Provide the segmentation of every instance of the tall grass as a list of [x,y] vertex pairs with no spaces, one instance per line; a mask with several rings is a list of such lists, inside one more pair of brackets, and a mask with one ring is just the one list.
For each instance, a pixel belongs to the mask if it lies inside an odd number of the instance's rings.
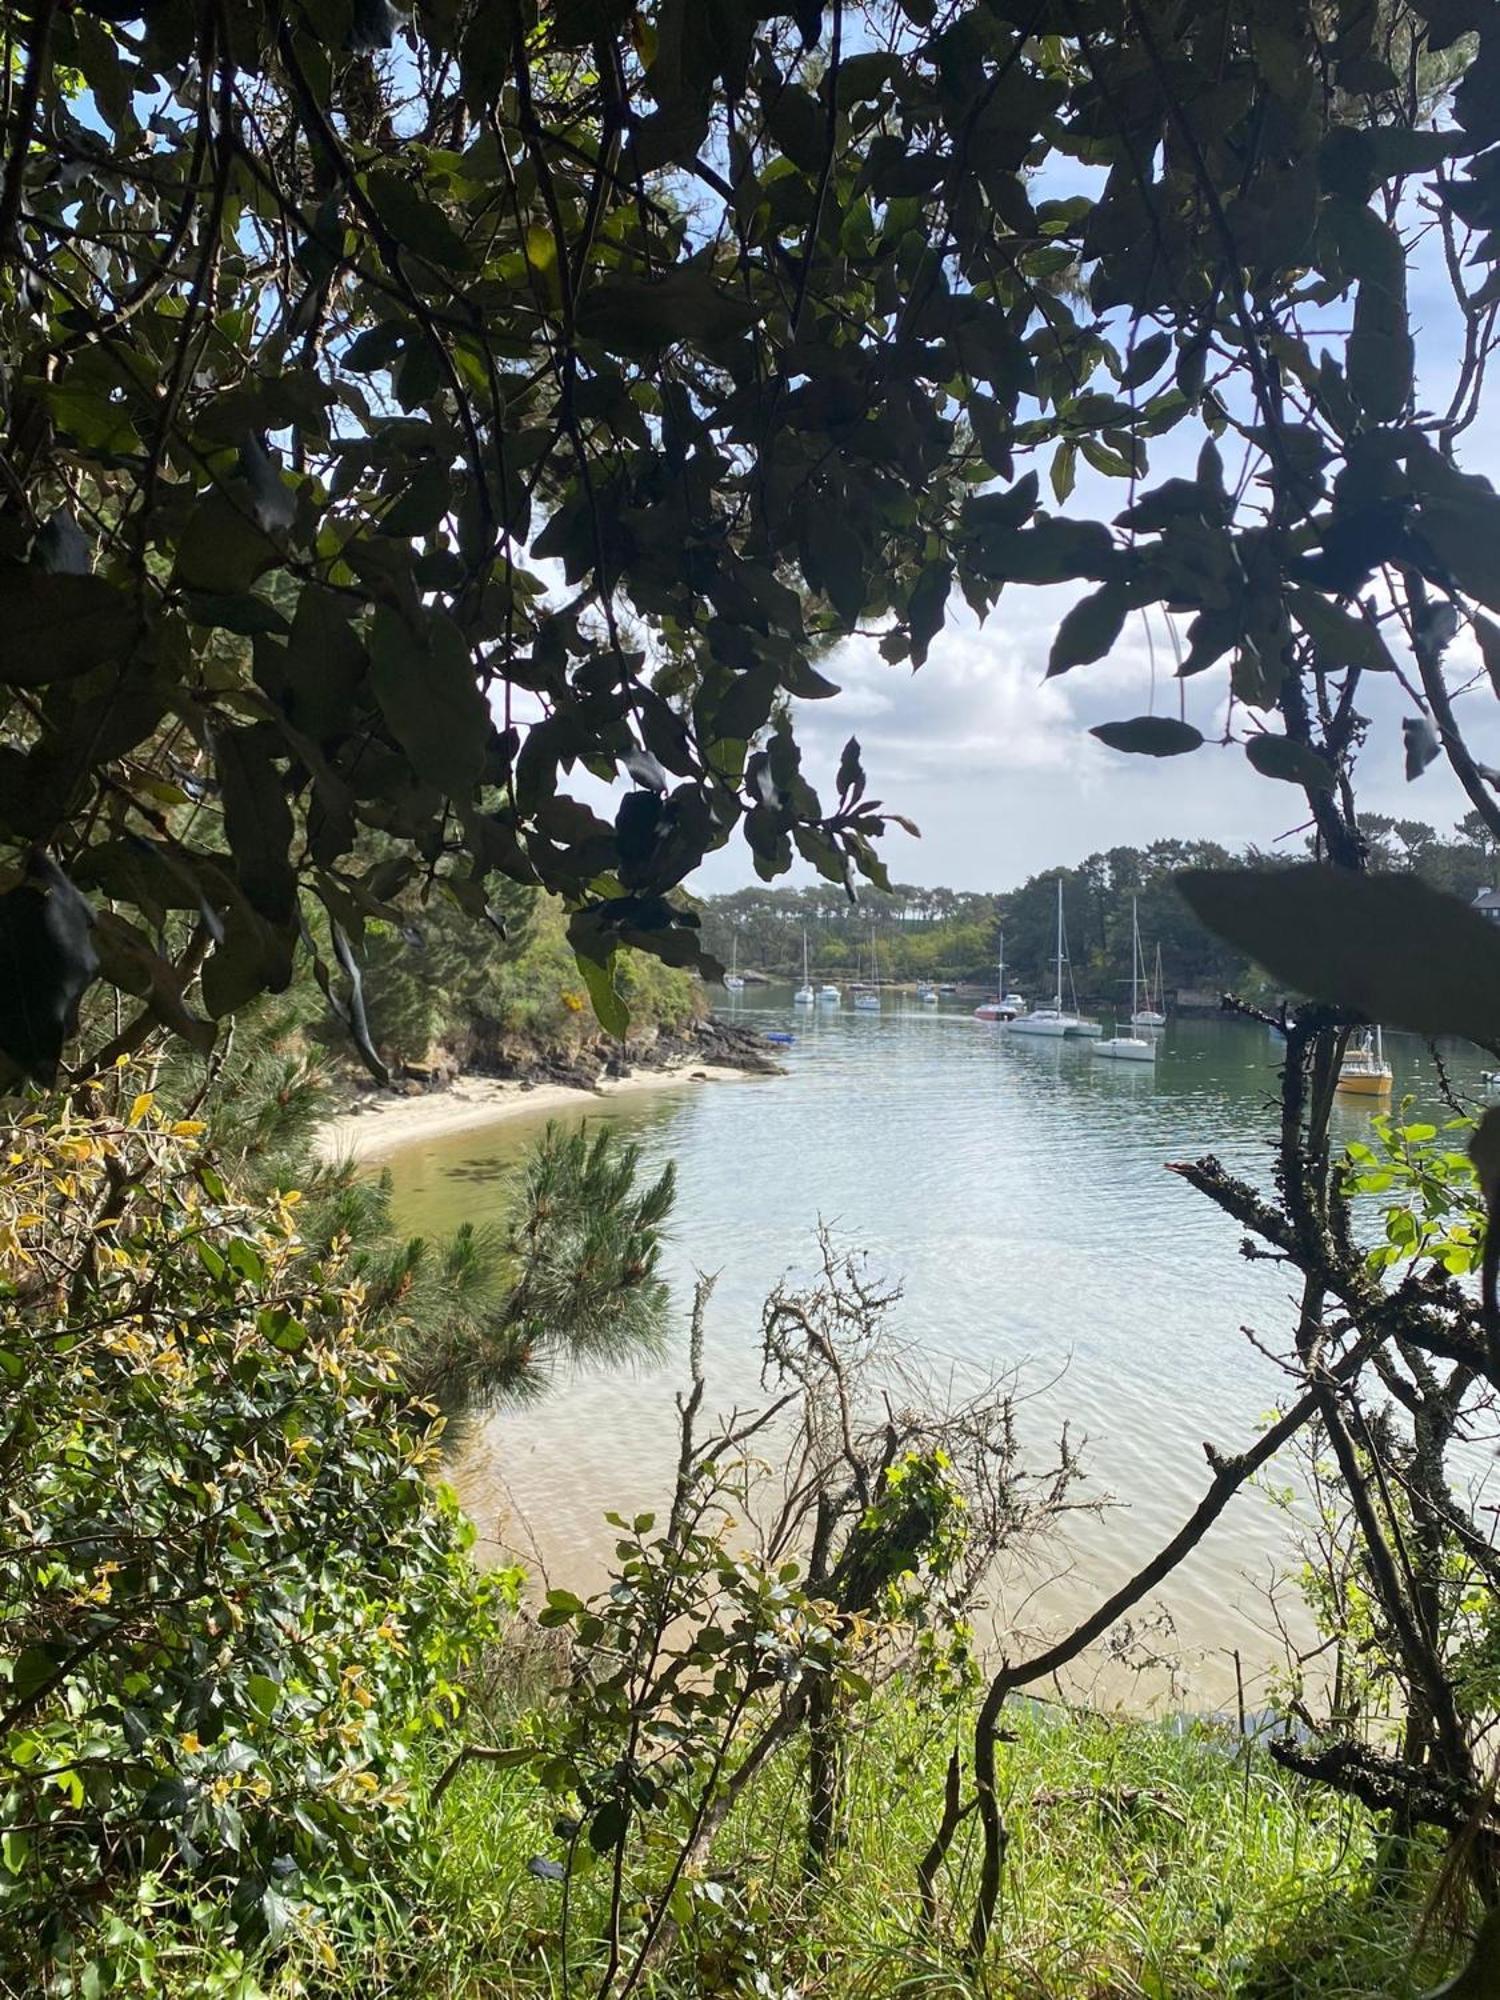
[[[984,1994],[991,2000],[1157,2000],[1209,1993],[1258,2000],[1408,2000],[1441,1978],[1455,1955],[1442,1926],[1421,1923],[1438,1864],[1435,1853],[1419,1847],[1397,1872],[1368,1813],[1281,1773],[1263,1752],[1213,1724],[1115,1720],[1028,1703],[1013,1710],[1003,1776],[1009,1843],[1001,1917],[982,1982],[969,1978],[957,1949],[976,1857],[959,1835],[944,1888],[946,1941],[922,1936],[913,1871],[937,1817],[951,1736],[929,1713],[888,1694],[868,1720],[852,1765],[844,1853],[814,1892],[800,1878],[801,1772],[793,1761],[772,1768],[725,1830],[674,1956],[658,1973],[654,1995],[764,1995],[776,2000],[875,2000]],[[276,2000],[302,1994],[447,2000],[580,2000],[592,1993],[597,1963],[580,1945],[603,1898],[602,1874],[583,1874],[571,1887],[572,1962],[565,1982],[560,1956],[561,1886],[530,1871],[531,1860],[562,1855],[555,1806],[526,1774],[474,1764],[453,1783],[405,1877],[342,1912],[339,1933],[307,1931],[265,1989]]]

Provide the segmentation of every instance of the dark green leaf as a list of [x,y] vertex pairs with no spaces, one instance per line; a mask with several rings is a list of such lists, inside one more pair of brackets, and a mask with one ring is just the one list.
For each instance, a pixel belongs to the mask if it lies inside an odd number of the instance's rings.
[[136,613],[129,599],[100,577],[49,573],[35,567],[8,566],[0,569],[0,630],[5,636],[5,682],[20,687],[41,686],[125,659],[136,629]]
[[1121,388],[1128,391],[1140,387],[1153,378],[1167,362],[1172,350],[1172,336],[1166,332],[1158,332],[1138,341],[1127,357],[1125,367],[1121,377]]
[[1347,386],[1363,410],[1378,422],[1395,422],[1402,414],[1411,395],[1414,365],[1414,349],[1407,318],[1404,248],[1392,227],[1379,222],[1383,246],[1378,245],[1373,235],[1362,237],[1358,267],[1360,278],[1352,329],[1345,354]]
[[241,506],[227,492],[215,490],[199,501],[178,543],[174,580],[183,589],[223,598],[245,594],[260,575],[279,560],[277,548],[252,516],[248,496]]
[[1098,725],[1089,732],[1111,748],[1124,752],[1162,757],[1180,755],[1200,747],[1203,741],[1201,733],[1190,725],[1169,717],[1143,716],[1124,721]]
[[369,639],[372,684],[385,721],[421,780],[455,799],[466,797],[480,779],[492,722],[475,674],[469,650],[458,627],[441,611],[421,611],[410,619],[383,605],[374,612]]
[[238,880],[251,906],[275,926],[287,923],[296,905],[296,878],[289,854],[295,827],[285,785],[269,754],[269,739],[257,728],[222,731],[215,743],[215,761],[223,802],[225,833],[234,858]]
[[1407,874],[1358,875],[1312,864],[1283,870],[1188,871],[1176,884],[1199,919],[1292,989],[1383,1023],[1429,1036],[1458,1035],[1489,1046],[1500,1040],[1500,930],[1456,899]]
[[473,267],[472,253],[441,208],[404,175],[388,168],[378,168],[366,176],[365,190],[377,216],[399,245],[448,270],[463,271]]
[[1287,593],[1287,604],[1293,616],[1312,641],[1324,666],[1355,666],[1374,671],[1393,671],[1396,664],[1375,626],[1347,612],[1311,590],[1296,587]]
[[1127,593],[1119,586],[1107,584],[1071,607],[1062,620],[1052,647],[1047,670],[1047,677],[1058,675],[1080,665],[1092,663],[1107,655],[1120,635],[1128,607]]
[[1461,496],[1432,494],[1421,499],[1419,531],[1451,582],[1492,609],[1500,610],[1500,496],[1474,491]]
[[1246,754],[1250,763],[1261,775],[1301,785],[1310,790],[1330,792],[1335,784],[1334,774],[1327,762],[1306,745],[1278,735],[1265,734],[1250,738],[1246,745]]
[[1500,697],[1500,628],[1480,613],[1474,613],[1472,624],[1484,666],[1494,692]]
[[606,1032],[620,1038],[628,1032],[630,1021],[629,1008],[616,990],[613,971],[613,953],[607,963],[601,963],[575,952],[575,958],[588,990],[595,1015]]

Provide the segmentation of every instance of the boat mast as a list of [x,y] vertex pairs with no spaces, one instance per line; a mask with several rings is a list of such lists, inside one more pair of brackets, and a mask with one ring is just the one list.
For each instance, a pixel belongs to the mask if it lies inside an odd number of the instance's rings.
[[1056,951],[1056,984],[1055,1007],[1060,1012],[1062,1008],[1063,926],[1063,882],[1060,874],[1057,880],[1057,928]]
[[1139,1010],[1139,991],[1141,967],[1140,960],[1141,956],[1138,920],[1138,905],[1137,898],[1133,893],[1132,900],[1132,1021]]
[[998,980],[997,998],[1002,1006],[1005,998],[1004,957],[1004,933],[1002,925],[999,935],[999,953],[997,974]]

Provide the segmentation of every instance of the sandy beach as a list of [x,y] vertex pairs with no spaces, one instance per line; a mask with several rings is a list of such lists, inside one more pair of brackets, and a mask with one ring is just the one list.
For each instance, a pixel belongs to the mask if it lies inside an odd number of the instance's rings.
[[584,1108],[603,1099],[666,1089],[692,1088],[706,1082],[755,1082],[763,1079],[728,1066],[691,1061],[668,1069],[639,1071],[625,1078],[605,1078],[593,1089],[550,1083],[533,1084],[480,1077],[461,1077],[444,1089],[410,1097],[373,1095],[351,1102],[329,1119],[318,1136],[317,1151],[324,1159],[364,1161],[406,1145],[491,1125],[509,1117]]

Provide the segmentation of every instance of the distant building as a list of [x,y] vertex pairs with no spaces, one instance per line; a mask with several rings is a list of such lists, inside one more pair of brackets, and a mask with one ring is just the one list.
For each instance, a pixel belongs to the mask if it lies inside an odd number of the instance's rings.
[[1500,923],[1500,890],[1492,888],[1484,888],[1476,892],[1471,907],[1490,921]]

